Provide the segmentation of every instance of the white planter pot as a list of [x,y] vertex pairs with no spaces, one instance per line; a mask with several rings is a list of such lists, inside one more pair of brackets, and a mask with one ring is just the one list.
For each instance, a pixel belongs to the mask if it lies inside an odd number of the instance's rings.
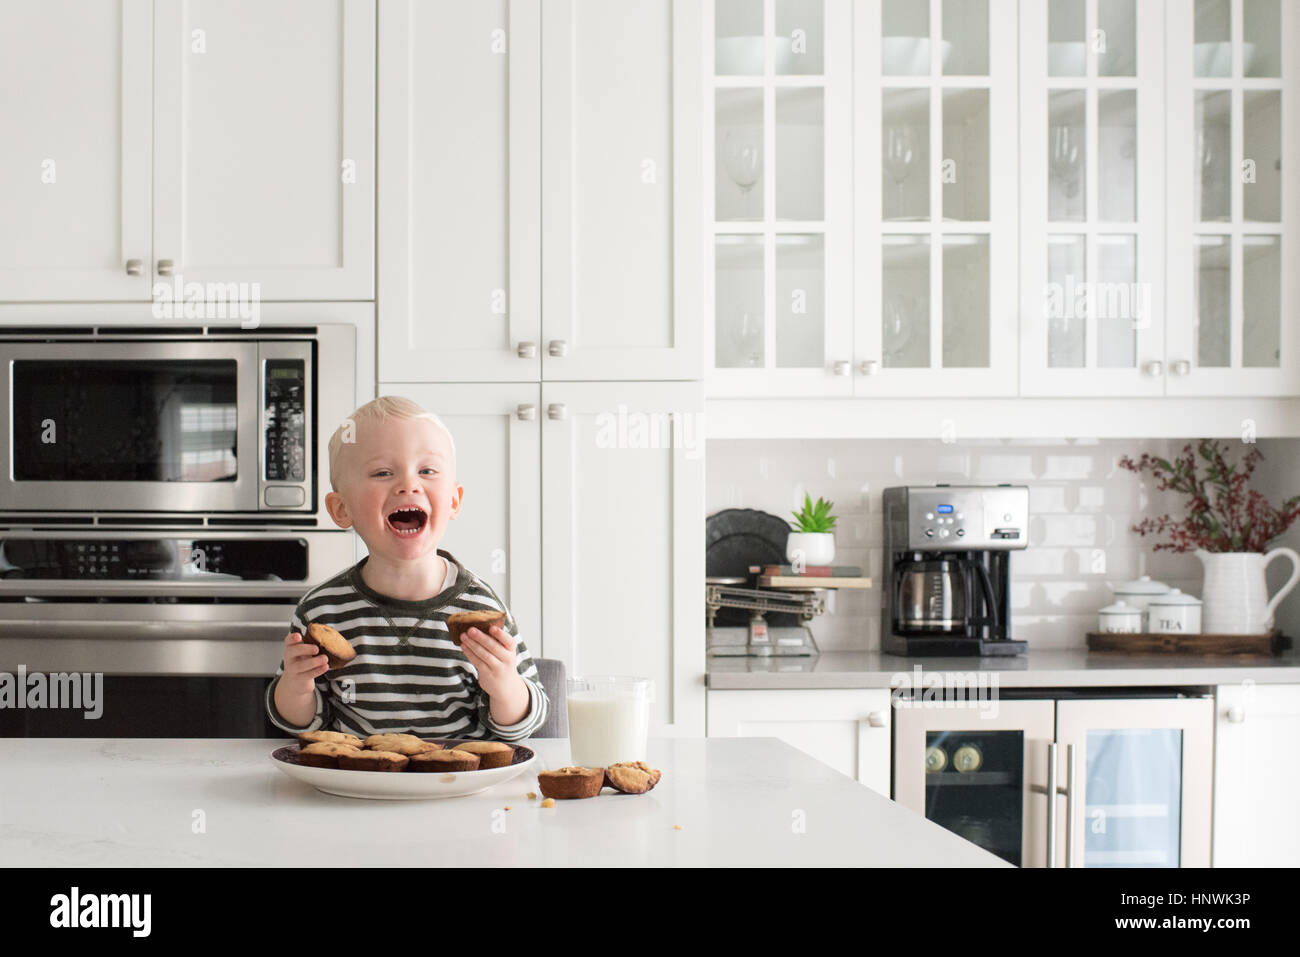
[[[1203,608],[1203,630],[1210,634],[1262,634],[1273,628],[1275,608],[1300,579],[1300,555],[1290,548],[1276,548],[1267,553],[1210,553],[1204,550],[1195,551],[1204,565]],[[1265,576],[1265,567],[1280,555],[1289,558],[1294,566],[1288,580],[1272,598],[1268,597]]]
[[809,533],[791,532],[787,540],[786,555],[789,563],[796,566],[827,565],[833,561],[835,553],[834,537],[833,533]]

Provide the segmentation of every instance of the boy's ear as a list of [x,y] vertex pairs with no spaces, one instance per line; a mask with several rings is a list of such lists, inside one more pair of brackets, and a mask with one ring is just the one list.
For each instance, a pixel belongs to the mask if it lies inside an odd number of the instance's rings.
[[462,485],[457,484],[453,491],[451,501],[451,511],[448,519],[454,519],[458,514],[462,503],[464,490]]
[[332,520],[341,528],[350,528],[353,523],[350,517],[345,503],[341,495],[334,491],[330,491],[325,498],[325,504]]

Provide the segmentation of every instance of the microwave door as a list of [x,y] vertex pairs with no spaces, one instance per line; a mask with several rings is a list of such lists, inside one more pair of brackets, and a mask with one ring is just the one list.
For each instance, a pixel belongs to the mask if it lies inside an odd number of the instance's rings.
[[247,512],[257,509],[259,454],[259,399],[256,343],[232,341],[0,343],[0,365],[6,379],[3,395],[6,440],[0,450],[0,508],[50,511]]

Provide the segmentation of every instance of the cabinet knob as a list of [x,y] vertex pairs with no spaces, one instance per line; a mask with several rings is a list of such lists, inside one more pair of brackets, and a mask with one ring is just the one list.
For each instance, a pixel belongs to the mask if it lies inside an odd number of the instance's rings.
[[833,363],[832,370],[834,375],[839,376],[846,376],[850,374],[852,366],[849,361],[840,360]]
[[554,420],[563,420],[567,418],[567,408],[565,404],[561,403],[553,403],[548,405],[547,414],[549,419]]
[[138,276],[142,274],[143,263],[141,259],[127,259],[125,266],[127,275],[132,276]]
[[882,728],[886,726],[885,718],[882,712],[876,711],[868,714],[867,721],[869,726],[875,728]]
[[170,259],[159,259],[157,265],[157,271],[160,276],[169,276],[173,274],[174,265],[174,261]]
[[553,357],[564,357],[567,353],[567,340],[558,339],[556,340],[551,340],[548,346],[548,354]]
[[1189,360],[1183,359],[1174,361],[1171,365],[1170,370],[1173,375],[1184,376],[1189,374],[1191,370],[1191,364]]
[[521,404],[517,406],[517,418],[522,421],[531,421],[535,419],[536,415],[536,405],[532,404]]
[[1226,718],[1230,723],[1239,724],[1244,722],[1245,718],[1244,709],[1238,705],[1234,705],[1229,707],[1226,713]]
[[859,370],[862,375],[873,376],[879,372],[880,364],[878,360],[872,359],[862,360],[859,366]]
[[1164,366],[1162,362],[1158,360],[1150,360],[1144,364],[1143,369],[1144,374],[1151,377],[1156,377],[1162,375],[1164,370]]
[[527,341],[522,341],[518,344],[517,351],[518,357],[522,359],[529,359],[536,358],[537,354],[537,346],[535,342]]

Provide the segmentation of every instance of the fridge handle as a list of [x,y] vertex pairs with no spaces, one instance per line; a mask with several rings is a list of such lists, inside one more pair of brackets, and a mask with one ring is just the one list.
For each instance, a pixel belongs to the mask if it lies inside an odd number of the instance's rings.
[[1048,746],[1048,761],[1046,795],[1047,799],[1047,839],[1046,868],[1052,868],[1056,867],[1056,827],[1057,813],[1056,809],[1058,777],[1057,768],[1057,742],[1051,742]]
[[1067,745],[1067,807],[1066,864],[1067,868],[1075,868],[1075,825],[1076,765],[1075,744],[1071,743]]

